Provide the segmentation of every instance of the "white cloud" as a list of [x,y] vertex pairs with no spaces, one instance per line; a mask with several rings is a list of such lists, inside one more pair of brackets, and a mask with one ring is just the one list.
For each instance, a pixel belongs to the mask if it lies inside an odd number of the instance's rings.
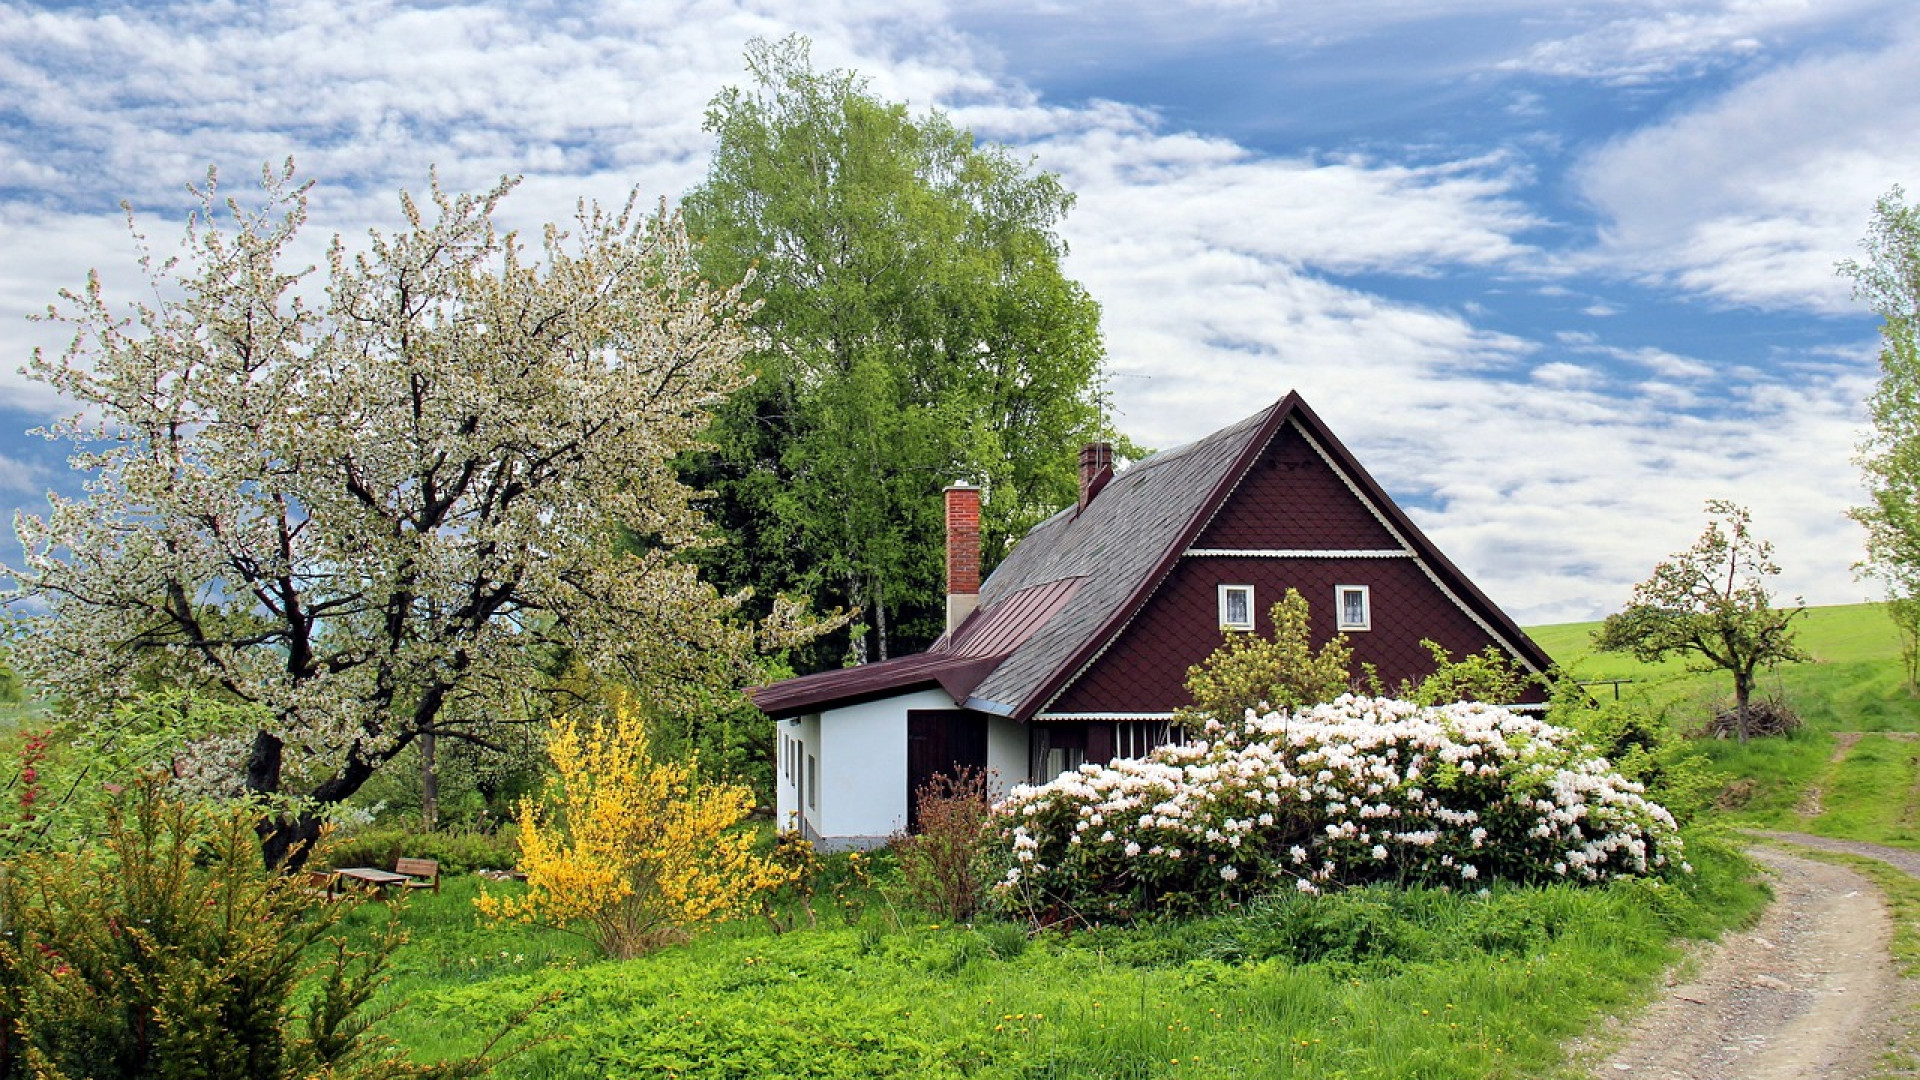
[[[1851,355],[1781,374],[1735,369],[1709,392],[1699,360],[1570,330],[1540,342],[1489,328],[1487,308],[1396,301],[1342,279],[1502,272],[1548,258],[1533,246],[1540,215],[1522,202],[1533,179],[1506,156],[1414,165],[1388,157],[1262,156],[1229,141],[1175,130],[1148,110],[1109,101],[1067,108],[990,69],[991,45],[952,32],[940,6],[847,0],[787,10],[772,1],[428,6],[310,1],[270,9],[214,4],[87,13],[0,8],[0,91],[22,120],[0,130],[0,192],[1,296],[0,405],[41,413],[59,405],[9,371],[34,344],[61,346],[60,331],[19,319],[99,265],[122,296],[138,295],[116,199],[132,197],[154,237],[176,236],[187,183],[216,161],[237,190],[262,163],[295,154],[316,187],[311,238],[396,222],[395,189],[421,190],[432,163],[450,188],[484,188],[503,172],[528,176],[506,208],[515,225],[565,218],[579,195],[617,203],[633,188],[674,195],[702,175],[708,143],[699,121],[713,91],[742,79],[740,52],[749,36],[809,32],[817,64],[858,68],[888,98],[949,103],[960,121],[1033,152],[1077,192],[1068,268],[1103,305],[1121,427],[1151,445],[1184,442],[1298,387],[1390,489],[1408,496],[1439,544],[1522,620],[1589,617],[1617,606],[1654,561],[1697,535],[1701,501],[1717,494],[1751,502],[1798,590],[1825,601],[1857,596],[1845,571],[1859,540],[1839,513],[1857,495],[1848,458],[1871,360]],[[1788,304],[1831,287],[1830,261],[1849,252],[1917,100],[1896,45],[1873,57],[1809,59],[1593,155],[1581,174],[1582,191],[1613,224],[1597,260],[1733,301]],[[1201,35],[1257,19],[1263,40],[1312,41],[1440,15],[1533,12],[1522,0],[1421,7],[1380,0],[1353,5],[1249,4],[1244,12],[1134,3],[1116,26]],[[1728,4],[1659,35],[1588,36],[1586,75],[1611,78],[1650,55],[1678,64],[1690,46],[1794,24],[1782,4]],[[1614,309],[1568,279],[1537,289],[1602,318]],[[0,490],[40,483],[20,461],[0,459]],[[1656,9],[1640,2],[1599,7],[1629,22]],[[1561,15],[1536,34],[1575,40]]]
[[1590,155],[1575,173],[1578,187],[1606,221],[1595,259],[1628,274],[1671,285],[1727,303],[1828,312],[1853,311],[1846,283],[1834,277],[1834,263],[1855,253],[1875,199],[1896,183],[1920,177],[1920,147],[1911,136],[1920,126],[1920,71],[1911,60],[1920,43],[1920,22],[1908,19],[1888,24],[1877,48],[1818,55],[1753,78],[1698,107],[1620,139]]
[[1572,34],[1541,40],[1501,66],[1509,70],[1630,84],[1734,65],[1789,40],[1829,27],[1855,25],[1884,18],[1900,8],[1884,0],[1631,0],[1597,7],[1594,13],[1605,12],[1598,25],[1587,24]]

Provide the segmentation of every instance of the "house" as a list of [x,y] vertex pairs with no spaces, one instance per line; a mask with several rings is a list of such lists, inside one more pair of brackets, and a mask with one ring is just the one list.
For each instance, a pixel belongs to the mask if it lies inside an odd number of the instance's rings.
[[1430,673],[1433,660],[1419,642],[1431,638],[1457,656],[1496,646],[1536,676],[1548,669],[1550,659],[1422,534],[1297,394],[1207,437],[1113,472],[1111,447],[1098,443],[1082,451],[1080,500],[1031,530],[984,583],[979,582],[979,490],[961,483],[947,490],[948,632],[924,653],[757,687],[751,698],[778,725],[778,816],[828,849],[874,846],[912,823],[910,794],[932,776],[963,764],[987,769],[1000,785],[1049,779],[1081,764],[1140,754],[1173,738],[1172,713],[1186,703],[1185,674],[1235,631],[1271,632],[1267,610],[1293,587],[1309,600],[1315,640],[1348,634],[1356,664],[1372,664],[1388,684]]

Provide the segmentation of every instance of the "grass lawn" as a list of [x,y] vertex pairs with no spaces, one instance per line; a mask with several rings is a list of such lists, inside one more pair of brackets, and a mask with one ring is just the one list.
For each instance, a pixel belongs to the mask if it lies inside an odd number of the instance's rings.
[[[1692,852],[1702,872],[1682,884],[1497,890],[1489,896],[1372,889],[1323,898],[1283,897],[1219,918],[1033,937],[1011,923],[941,926],[870,893],[847,918],[828,912],[817,927],[775,936],[761,924],[739,926],[629,962],[592,962],[575,939],[547,930],[484,927],[470,908],[476,879],[451,878],[442,895],[411,897],[402,916],[414,938],[398,955],[385,1000],[404,1004],[383,1027],[422,1059],[471,1052],[509,1015],[546,996],[554,998],[526,1028],[537,1044],[498,1070],[502,1077],[1245,1077],[1539,1077],[1564,1068],[1562,1045],[1603,1011],[1630,1004],[1675,955],[1671,937],[1709,935],[1752,914],[1763,897],[1740,861],[1710,842]],[[352,916],[363,927],[381,914],[372,906]]]

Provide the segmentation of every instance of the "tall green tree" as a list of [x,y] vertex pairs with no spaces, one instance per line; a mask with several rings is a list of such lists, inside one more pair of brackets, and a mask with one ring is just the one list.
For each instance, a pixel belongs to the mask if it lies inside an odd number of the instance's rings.
[[1772,559],[1772,544],[1752,535],[1749,511],[1726,500],[1709,500],[1706,507],[1712,520],[1692,547],[1657,564],[1650,578],[1635,586],[1627,609],[1607,617],[1593,639],[1599,650],[1625,652],[1643,661],[1654,662],[1673,656],[1689,657],[1698,671],[1726,670],[1735,679],[1736,732],[1741,742],[1747,741],[1751,698],[1760,668],[1810,658],[1795,642],[1792,624],[1805,607],[1775,608],[1766,581],[1781,572]]
[[1867,529],[1867,557],[1861,568],[1887,586],[1890,613],[1901,628],[1910,687],[1920,660],[1920,561],[1920,208],[1905,204],[1903,191],[1898,186],[1876,203],[1874,218],[1863,244],[1867,259],[1842,262],[1840,272],[1853,279],[1855,297],[1866,301],[1882,319],[1881,380],[1867,402],[1873,428],[1859,446],[1858,458],[1869,500],[1850,514]]
[[[943,615],[941,488],[963,478],[987,487],[982,529],[988,566],[1028,527],[1075,497],[1077,447],[1101,429],[1095,388],[1102,357],[1097,304],[1060,270],[1066,248],[1055,228],[1073,201],[1056,177],[976,140],[938,111],[919,116],[874,96],[854,72],[814,70],[804,38],[749,46],[750,86],[725,89],[711,102],[705,126],[718,139],[707,179],[686,196],[683,209],[709,279],[744,283],[757,336],[746,363],[757,378],[717,413],[709,451],[689,460],[685,475],[713,495],[708,510],[729,541],[705,554],[708,569],[725,585],[810,594],[820,607],[859,606],[865,622],[849,644],[857,659],[904,653],[938,635]],[[804,670],[829,657],[795,657]]]

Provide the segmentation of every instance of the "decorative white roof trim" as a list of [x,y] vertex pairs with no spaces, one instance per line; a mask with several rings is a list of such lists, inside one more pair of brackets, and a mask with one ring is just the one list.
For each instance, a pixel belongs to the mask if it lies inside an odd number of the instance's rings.
[[1365,559],[1416,558],[1414,551],[1405,549],[1226,549],[1190,548],[1184,553],[1184,557],[1218,557],[1308,559]]
[[1063,713],[1041,712],[1034,716],[1035,721],[1113,721],[1118,722],[1141,721],[1171,721],[1175,715],[1171,712],[1139,713],[1096,712],[1082,713]]
[[[1413,561],[1429,579],[1462,613],[1491,638],[1506,647],[1506,651],[1528,671],[1544,680],[1546,673],[1538,669],[1507,639],[1460,598],[1424,560],[1416,556]],[[1407,540],[1312,436],[1295,418],[1290,417],[1289,422],[1306,442],[1391,535],[1400,544],[1411,552],[1412,548]]]

